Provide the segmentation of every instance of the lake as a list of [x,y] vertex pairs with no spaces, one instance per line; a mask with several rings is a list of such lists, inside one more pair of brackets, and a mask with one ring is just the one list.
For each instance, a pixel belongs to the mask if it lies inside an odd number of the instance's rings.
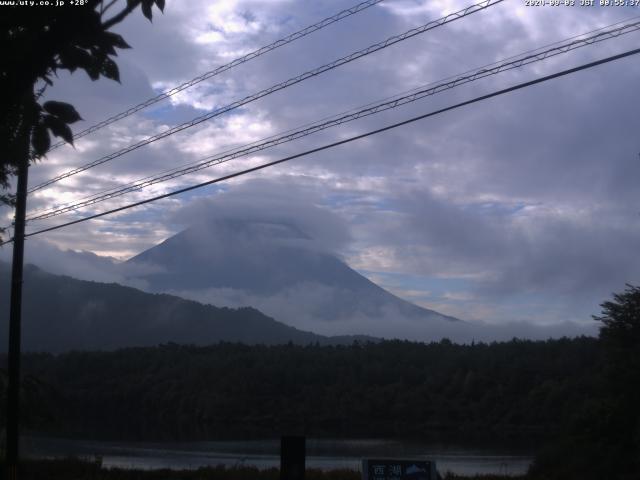
[[[100,456],[105,467],[148,469],[170,468],[175,469],[194,469],[205,466],[254,466],[261,469],[279,467],[279,440],[186,442],[174,443],[118,442],[61,439],[37,437],[25,437],[21,439],[23,455],[34,458],[45,458],[74,456],[90,458]],[[525,473],[532,461],[533,455],[528,452],[491,448],[472,448],[452,445],[430,444],[379,439],[346,440],[342,439],[316,439],[308,438],[306,467],[326,470],[344,468],[360,471],[362,458],[411,458],[435,461],[439,472],[450,471],[460,475],[494,474],[519,475]]]

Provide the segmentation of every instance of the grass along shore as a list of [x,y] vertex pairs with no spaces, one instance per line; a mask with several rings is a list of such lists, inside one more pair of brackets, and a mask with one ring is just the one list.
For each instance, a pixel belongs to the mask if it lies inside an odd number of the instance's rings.
[[[279,469],[273,468],[263,470],[251,467],[227,468],[223,466],[207,467],[191,470],[171,470],[167,469],[151,470],[122,469],[118,468],[103,468],[100,461],[90,461],[74,458],[67,459],[27,460],[21,464],[20,479],[25,480],[279,480],[280,473]],[[305,480],[361,480],[361,473],[351,470],[334,470],[326,471],[314,469],[306,469]],[[461,476],[448,473],[443,473],[443,480],[534,480],[526,476],[481,475],[473,476]]]

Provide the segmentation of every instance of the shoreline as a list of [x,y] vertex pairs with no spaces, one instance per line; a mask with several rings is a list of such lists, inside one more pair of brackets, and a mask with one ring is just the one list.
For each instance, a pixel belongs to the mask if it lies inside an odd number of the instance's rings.
[[[92,463],[97,457],[104,468],[120,468],[130,470],[196,470],[200,468],[224,467],[231,468],[244,467],[264,471],[279,467],[280,457],[280,440],[273,438],[267,441],[257,440],[246,442],[110,442],[31,437],[23,440],[22,450],[27,458],[49,458],[53,459],[78,458]],[[484,447],[466,448],[450,444],[403,443],[392,439],[368,439],[348,440],[307,438],[306,462],[307,468],[322,471],[349,470],[360,474],[362,459],[383,458],[406,458],[435,461],[438,468],[443,471],[450,471],[458,475],[495,474],[523,475],[535,458],[532,452],[505,448],[493,449]]]
[[[151,470],[110,468],[103,466],[101,460],[89,461],[76,458],[57,459],[26,460],[21,463],[21,478],[32,480],[47,478],[47,480],[66,480],[71,477],[77,480],[252,480],[279,480],[280,472],[278,468],[273,468],[262,470],[250,467],[238,467],[228,468],[220,466],[185,470],[181,469],[167,469]],[[361,480],[361,473],[355,470],[337,469],[325,471],[311,468],[305,470],[305,480]],[[528,475],[460,475],[439,471],[442,480],[528,480]]]

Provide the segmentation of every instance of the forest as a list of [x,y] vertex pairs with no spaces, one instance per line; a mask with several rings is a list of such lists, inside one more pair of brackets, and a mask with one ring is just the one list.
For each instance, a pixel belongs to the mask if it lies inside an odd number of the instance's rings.
[[204,347],[169,344],[151,348],[132,348],[109,352],[74,352],[62,354],[27,354],[22,361],[26,372],[24,422],[32,430],[58,435],[127,440],[186,440],[269,437],[291,432],[314,436],[365,437],[395,437],[429,439],[476,438],[483,441],[517,440],[526,441],[543,440],[558,431],[563,420],[571,417],[598,393],[594,373],[600,353],[596,339],[585,338],[536,341],[513,340],[505,343],[457,345],[446,340],[429,344],[393,341],[342,346],[298,345],[259,346],[225,343]]

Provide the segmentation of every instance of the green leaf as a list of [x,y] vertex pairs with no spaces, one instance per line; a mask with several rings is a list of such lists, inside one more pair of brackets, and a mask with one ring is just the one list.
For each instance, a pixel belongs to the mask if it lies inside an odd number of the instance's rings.
[[104,37],[115,47],[122,49],[128,49],[132,47],[126,42],[122,36],[112,32],[104,32]]
[[73,135],[71,130],[69,126],[63,121],[60,118],[49,115],[44,117],[44,124],[50,129],[54,136],[58,137],[62,137],[67,143],[73,144]]
[[165,11],[164,10],[165,4],[165,0],[155,0],[155,3],[161,12]]
[[109,55],[117,56],[117,52],[112,44],[107,41],[104,41],[104,38],[100,43],[99,47],[101,52],[105,52]]
[[97,62],[95,58],[93,58],[91,63],[84,67],[83,68],[86,72],[89,77],[94,81],[99,79],[101,72],[101,67]]
[[85,50],[75,47],[70,47],[60,52],[60,58],[61,68],[68,69],[73,72],[78,68],[81,68],[85,70],[96,60]]
[[33,130],[31,141],[32,146],[36,157],[40,157],[45,155],[48,150],[50,146],[50,139],[48,131],[45,125],[41,123],[38,123]]
[[115,81],[120,82],[119,70],[117,65],[112,59],[106,58],[102,64],[101,71],[102,75]]
[[77,121],[82,119],[81,117],[74,107],[68,103],[55,101],[48,101],[43,104],[44,110],[48,113],[57,117],[63,122],[69,124],[75,123]]
[[152,7],[154,0],[142,0],[141,8],[144,16],[151,21],[152,19]]

